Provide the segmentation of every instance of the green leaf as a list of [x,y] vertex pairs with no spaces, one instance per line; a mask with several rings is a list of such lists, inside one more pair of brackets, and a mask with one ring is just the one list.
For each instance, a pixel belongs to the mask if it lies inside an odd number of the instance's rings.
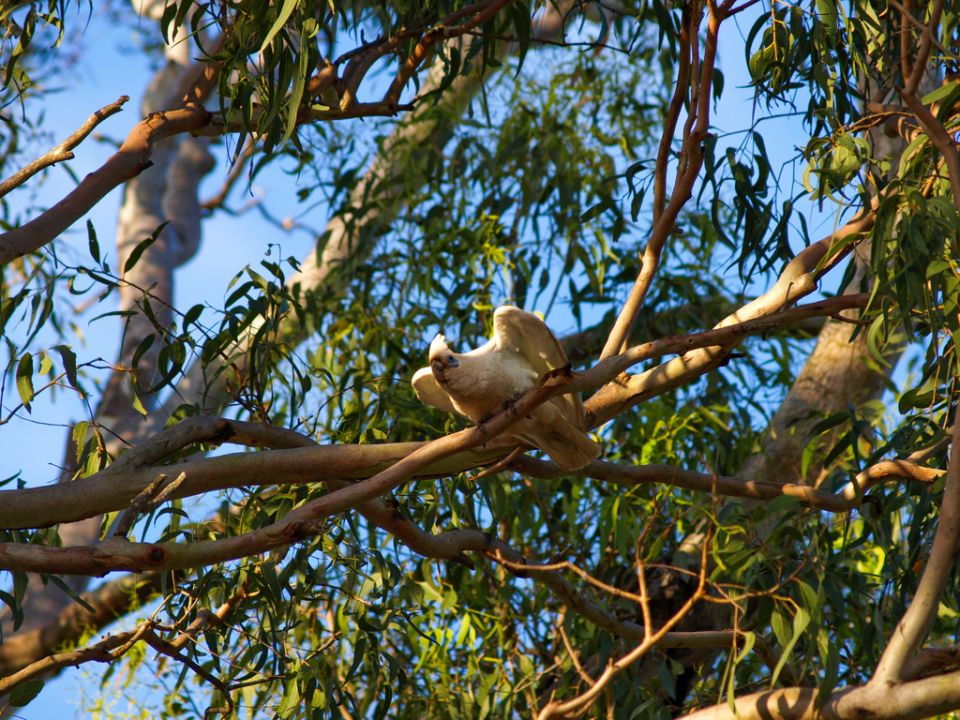
[[789,640],[784,647],[782,653],[778,662],[774,669],[770,682],[770,687],[775,687],[779,675],[783,668],[790,658],[790,654],[806,628],[809,624],[810,620],[810,615],[802,608],[797,608],[796,614],[794,615],[792,627],[792,634]]
[[24,707],[37,697],[44,686],[44,681],[39,679],[30,679],[16,686],[9,696],[9,704],[14,707]]
[[88,242],[88,246],[90,254],[94,261],[99,264],[101,261],[100,249],[98,240],[94,226],[91,220],[87,220]]
[[19,396],[21,401],[26,409],[30,411],[30,404],[35,395],[34,387],[32,377],[34,369],[32,354],[28,352],[23,354],[18,363],[16,373],[16,383]]
[[75,352],[67,345],[56,345],[53,349],[57,351],[60,356],[69,384],[75,389],[80,390],[77,374],[77,358]]
[[[258,52],[262,53],[272,41],[274,37],[281,29],[287,21],[297,5],[297,0],[285,0],[276,19],[265,37]],[[305,53],[305,48],[300,51]]]
[[125,262],[123,270],[124,274],[130,271],[136,264],[142,255],[158,238],[164,229],[169,223],[169,221],[164,221],[146,238],[136,245]]

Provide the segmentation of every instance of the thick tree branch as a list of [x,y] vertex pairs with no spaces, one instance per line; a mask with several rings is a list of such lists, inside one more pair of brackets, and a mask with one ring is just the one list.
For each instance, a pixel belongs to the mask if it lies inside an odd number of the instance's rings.
[[960,708],[960,671],[891,686],[872,684],[833,691],[825,699],[818,688],[797,687],[754,693],[686,715],[687,720],[864,720],[918,720],[939,715]]
[[323,519],[390,491],[433,463],[486,442],[509,427],[570,383],[573,377],[560,371],[547,376],[512,405],[481,424],[429,442],[371,478],[339,489],[295,509],[280,521],[243,535],[186,545],[159,543],[129,543],[123,540],[109,539],[96,546],[56,548],[7,543],[0,544],[0,568],[5,569],[73,575],[100,575],[113,570],[151,571],[197,567],[239,558],[285,546],[324,532]]
[[42,247],[53,240],[100,201],[106,194],[124,182],[134,177],[151,165],[152,147],[161,140],[181,133],[197,131],[210,123],[210,113],[195,105],[151,114],[138,123],[115,154],[98,169],[89,174],[63,199],[34,219],[19,227],[0,235],[0,264],[6,263]]
[[871,680],[871,684],[886,685],[895,685],[902,680],[904,667],[919,648],[936,616],[940,600],[955,564],[960,540],[960,422],[954,422],[951,457],[949,462],[938,524],[932,548],[912,602],[893,632]]

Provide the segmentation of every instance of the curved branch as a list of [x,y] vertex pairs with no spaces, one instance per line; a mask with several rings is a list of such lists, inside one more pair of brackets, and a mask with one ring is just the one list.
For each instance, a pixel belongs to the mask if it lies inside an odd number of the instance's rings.
[[[789,262],[772,288],[720,322],[716,329],[769,315],[780,311],[816,289],[818,279],[850,252],[850,237],[867,232],[872,228],[875,217],[876,200],[871,207],[862,211],[854,218],[832,234],[807,247]],[[665,391],[679,386],[724,363],[729,352],[737,343],[733,342],[696,350],[640,374],[619,378],[602,389],[585,402],[587,421],[590,426],[602,425],[624,410]]]
[[919,648],[936,616],[940,600],[956,561],[960,536],[960,422],[954,422],[951,457],[949,462],[938,524],[932,548],[912,602],[893,632],[875,671],[871,684],[894,685],[902,679],[904,667]]
[[26,224],[0,235],[0,265],[39,249],[53,240],[100,201],[108,192],[136,176],[151,165],[150,158],[153,146],[158,141],[181,133],[198,131],[209,124],[212,115],[200,106],[189,106],[150,114],[137,124],[116,153],[99,168],[86,176],[75,189],[53,206]]
[[[677,83],[677,89],[668,112],[667,125],[670,137],[664,135],[658,153],[655,177],[654,226],[642,256],[640,271],[602,350],[600,359],[614,355],[624,349],[632,333],[640,309],[659,266],[662,252],[667,239],[673,230],[677,217],[691,196],[704,159],[702,145],[708,134],[710,99],[717,48],[717,40],[721,19],[711,12],[708,21],[704,58],[700,63],[698,38],[701,18],[689,10],[683,14],[690,24],[681,31],[681,62]],[[689,113],[684,130],[675,185],[666,208],[662,208],[668,150],[677,118],[677,98],[681,91],[685,94],[690,89]],[[690,69],[699,67],[700,73],[690,85]]]
[[[782,496],[792,497],[812,507],[832,512],[846,512],[861,505],[864,493],[878,484],[893,479],[905,479],[930,484],[944,474],[943,470],[921,466],[907,460],[884,460],[859,473],[838,492],[832,493],[799,483],[783,483],[749,480],[736,477],[724,477],[682,469],[674,466],[660,465],[629,466],[596,460],[576,472],[581,475],[627,486],[653,483],[670,485],[700,492],[761,500],[771,500]],[[563,477],[571,474],[552,463],[524,457],[514,461],[510,466],[524,474],[541,478]]]
[[949,673],[888,687],[880,684],[872,684],[837,690],[824,699],[819,688],[794,687],[751,694],[686,715],[687,720],[861,720],[866,717],[875,720],[911,720],[936,716],[960,708],[960,671]]
[[74,158],[73,150],[103,121],[109,117],[121,111],[124,104],[129,101],[129,96],[123,95],[116,101],[107,105],[93,113],[82,126],[73,133],[64,141],[44,155],[28,164],[8,178],[0,183],[0,197],[4,196],[42,170],[54,164]]

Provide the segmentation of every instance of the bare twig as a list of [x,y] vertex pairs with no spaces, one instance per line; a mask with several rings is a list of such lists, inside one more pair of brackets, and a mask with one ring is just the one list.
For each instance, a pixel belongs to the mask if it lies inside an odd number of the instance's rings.
[[[580,591],[556,571],[534,572],[532,577],[552,590],[565,607],[581,616],[595,625],[617,637],[634,642],[644,642],[647,637],[646,628],[640,624],[620,619],[590,599],[587,594]],[[719,631],[667,632],[656,642],[659,648],[729,648],[737,639],[739,632],[723,630]],[[494,540],[484,554],[519,577],[526,577],[527,562],[524,557],[502,542]]]
[[131,501],[130,505],[117,519],[114,527],[108,535],[124,539],[139,515],[149,511],[166,501],[186,479],[186,472],[181,472],[176,478],[168,482],[169,476],[162,472],[140,493]]
[[680,609],[653,633],[647,626],[643,641],[632,650],[618,660],[610,664],[588,690],[573,699],[563,702],[552,701],[542,708],[537,716],[537,720],[548,720],[555,717],[569,717],[578,715],[592,704],[614,678],[653,649],[662,638],[686,616],[705,594],[707,579],[707,564],[709,541],[702,544],[701,563],[697,587]]
[[0,197],[4,196],[42,170],[54,164],[74,158],[73,150],[105,119],[121,111],[124,104],[129,101],[129,96],[123,95],[116,101],[107,105],[93,113],[80,128],[73,133],[63,142],[38,159],[31,162],[2,182],[0,182]]

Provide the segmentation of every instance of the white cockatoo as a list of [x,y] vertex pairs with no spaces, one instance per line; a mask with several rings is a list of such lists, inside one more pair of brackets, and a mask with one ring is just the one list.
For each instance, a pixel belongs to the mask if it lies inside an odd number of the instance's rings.
[[[441,333],[431,343],[428,356],[429,366],[419,369],[411,379],[414,389],[420,401],[446,411],[460,413],[476,423],[503,409],[505,405],[536,385],[540,378],[548,372],[568,365],[564,351],[548,327],[537,316],[512,306],[501,306],[494,313],[492,339],[483,346],[462,354],[451,351]],[[551,399],[511,426],[508,435],[541,449],[558,465],[565,470],[579,469],[597,457],[600,448],[586,435],[582,402],[578,394],[565,394]]]

